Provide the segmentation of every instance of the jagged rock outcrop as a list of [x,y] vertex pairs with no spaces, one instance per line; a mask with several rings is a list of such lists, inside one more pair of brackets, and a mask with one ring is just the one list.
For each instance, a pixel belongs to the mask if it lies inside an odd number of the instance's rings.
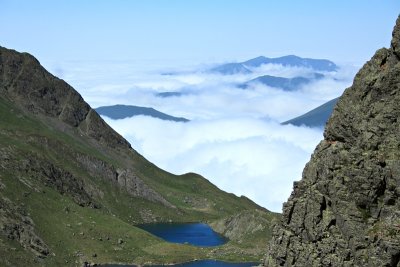
[[49,254],[49,250],[47,246],[39,236],[35,233],[34,224],[32,220],[29,216],[25,214],[24,210],[20,207],[18,207],[11,203],[8,199],[0,198],[0,204],[2,208],[0,210],[0,233],[10,239],[18,241],[23,247],[30,250],[37,256],[41,258],[45,257]]
[[[2,195],[2,191],[6,186],[3,184],[0,175],[0,235],[6,236],[9,239],[18,241],[21,245],[23,247],[30,250],[38,257],[46,257],[49,253],[49,249],[43,240],[36,234],[34,222],[29,216],[23,206],[18,206],[7,198]],[[12,153],[6,149],[0,149],[0,170],[6,168],[12,159]],[[31,188],[35,191],[39,189]]]
[[400,16],[394,29],[390,49],[380,49],[362,68],[355,77],[353,85],[346,90],[338,102],[324,132],[324,139],[317,147],[310,161],[305,167],[301,181],[294,183],[294,189],[288,201],[284,204],[282,221],[274,230],[274,234],[264,266],[400,266],[400,90]]
[[107,180],[112,183],[126,190],[129,195],[136,197],[140,197],[148,200],[153,202],[157,202],[162,204],[167,207],[176,208],[175,206],[170,203],[160,194],[151,188],[130,169],[115,169],[115,167],[99,159],[85,155],[81,154],[77,154],[76,157],[79,161],[83,169],[87,170],[92,177],[98,177]]
[[265,216],[263,217],[262,211],[256,210],[251,211],[245,211],[214,222],[210,224],[214,231],[219,233],[232,240],[240,242],[245,238],[247,238],[250,236],[253,238],[257,235],[263,234],[264,229],[270,228],[275,222],[275,218],[272,219]]
[[0,197],[0,234],[5,236],[9,239],[18,241],[24,248],[28,249],[40,258],[45,257],[49,254],[49,250],[47,246],[44,242],[36,233],[34,227],[34,223],[32,219],[28,216],[22,207],[19,207],[10,202],[8,199]]

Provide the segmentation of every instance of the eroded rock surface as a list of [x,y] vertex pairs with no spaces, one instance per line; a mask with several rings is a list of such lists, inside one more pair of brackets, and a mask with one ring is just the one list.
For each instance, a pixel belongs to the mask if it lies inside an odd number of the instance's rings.
[[304,169],[302,180],[294,184],[294,189],[288,201],[284,204],[282,222],[274,228],[274,233],[264,265],[269,267],[278,266],[400,266],[400,121],[400,16],[393,32],[393,38],[389,49],[380,49],[362,68],[355,77],[353,85],[346,90],[338,102],[326,127],[323,140],[317,147],[310,161]]
[[49,250],[47,246],[43,240],[36,234],[35,230],[35,226],[33,221],[26,212],[24,208],[20,206],[17,206],[8,199],[0,196],[0,235],[7,237],[8,239],[15,240],[20,243],[22,247],[31,251],[37,256],[41,258],[45,257],[49,254]]

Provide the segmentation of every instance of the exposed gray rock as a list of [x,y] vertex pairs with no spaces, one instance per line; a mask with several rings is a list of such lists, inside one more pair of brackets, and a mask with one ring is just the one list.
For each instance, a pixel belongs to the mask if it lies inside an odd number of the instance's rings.
[[259,234],[264,234],[264,229],[270,229],[275,222],[275,220],[271,220],[271,218],[266,218],[261,211],[257,210],[251,211],[244,211],[239,213],[217,221],[210,223],[210,226],[217,232],[232,240],[238,241],[242,241],[245,237],[252,236]]
[[47,246],[39,236],[35,232],[34,228],[34,224],[32,220],[26,213],[23,208],[17,206],[12,203],[7,199],[0,197],[0,235],[6,236],[9,239],[15,240],[19,242],[21,246],[29,250],[39,257],[45,257],[49,254],[49,250]]
[[[40,191],[36,181],[40,181],[44,185],[53,188],[62,194],[68,195],[76,203],[81,206],[85,206],[96,207],[96,205],[85,190],[83,181],[72,174],[48,161],[44,160],[40,155],[33,153],[26,153],[24,159],[20,159],[14,155],[13,156],[12,147],[0,150],[0,159],[2,163],[0,170],[11,169],[13,170],[16,178],[36,192]],[[29,195],[29,192],[24,192],[25,197]]]
[[394,30],[390,49],[379,49],[371,60],[367,62],[355,77],[353,85],[347,89],[339,100],[326,127],[323,140],[317,147],[310,161],[304,169],[302,180],[294,184],[294,189],[288,201],[284,204],[282,222],[274,228],[274,233],[264,265],[269,267],[278,266],[400,266],[400,120],[400,16]]
[[148,200],[155,202],[159,202],[166,206],[172,208],[176,207],[170,203],[163,197],[158,193],[151,188],[146,184],[137,176],[131,170],[127,169],[128,170],[117,170],[117,178],[118,183],[121,187],[126,189],[130,194],[137,197],[141,197]]
[[[115,169],[115,167],[108,163],[96,158],[87,155],[81,154],[77,154],[76,157],[80,163],[83,169],[87,170],[92,177],[97,177],[101,179],[105,179],[111,182],[117,186],[127,191],[131,195],[135,197],[140,197],[153,202],[158,202],[168,207],[175,208],[175,206],[170,203],[160,194],[151,188],[130,169]],[[87,188],[87,191],[91,190],[90,191],[95,194],[99,194],[93,189]]]

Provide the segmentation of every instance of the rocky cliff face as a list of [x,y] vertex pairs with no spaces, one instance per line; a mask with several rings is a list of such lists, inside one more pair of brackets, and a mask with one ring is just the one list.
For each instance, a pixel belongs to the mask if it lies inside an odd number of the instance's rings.
[[393,37],[390,49],[379,49],[371,60],[365,64],[356,76],[352,86],[346,90],[338,102],[326,127],[323,140],[317,147],[310,161],[304,169],[302,180],[294,184],[294,189],[288,201],[284,204],[282,221],[274,230],[274,234],[264,266],[400,266],[400,90],[400,16],[393,31]]

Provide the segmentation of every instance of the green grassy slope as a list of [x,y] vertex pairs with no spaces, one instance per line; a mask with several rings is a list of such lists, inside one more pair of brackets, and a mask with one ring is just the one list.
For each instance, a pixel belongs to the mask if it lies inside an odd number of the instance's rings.
[[[31,112],[11,91],[16,85],[15,79],[6,84],[4,71],[0,86],[0,189],[0,266],[32,266],[36,265],[55,266],[77,266],[84,262],[109,263],[143,263],[147,262],[168,263],[204,258],[216,258],[228,260],[259,260],[265,249],[252,245],[252,238],[243,238],[244,242],[231,241],[219,248],[207,249],[167,243],[136,227],[138,223],[161,221],[185,222],[200,221],[212,222],[224,219],[246,211],[259,214],[272,222],[276,216],[247,199],[223,192],[201,176],[195,174],[173,175],[158,168],[129,147],[105,145],[103,138],[96,139],[82,129],[91,122],[86,119],[78,127],[69,125],[58,118],[41,112]],[[269,226],[259,231],[265,245],[271,230]],[[98,131],[110,131],[101,122],[96,124]],[[119,179],[128,173],[125,183]],[[86,116],[94,120],[99,118]]]

